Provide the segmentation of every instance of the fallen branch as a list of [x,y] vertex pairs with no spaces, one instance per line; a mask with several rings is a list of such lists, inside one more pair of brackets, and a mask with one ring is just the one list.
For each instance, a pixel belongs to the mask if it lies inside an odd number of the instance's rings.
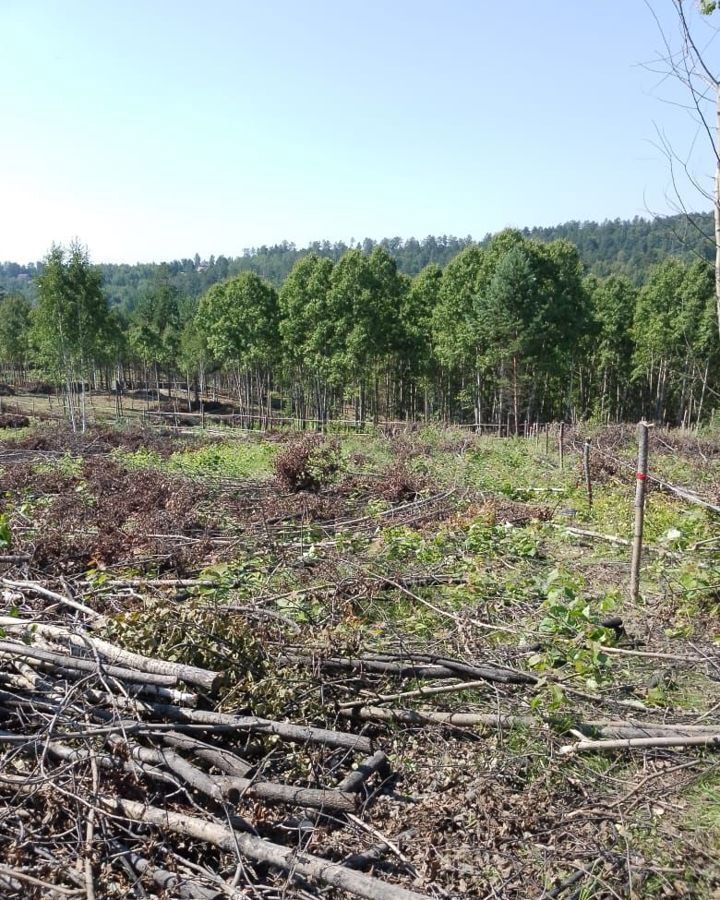
[[568,755],[579,752],[607,751],[629,749],[641,749],[664,748],[691,746],[701,746],[710,749],[720,748],[720,733],[716,733],[691,736],[649,737],[614,740],[580,741],[576,744],[560,747],[559,754]]
[[513,727],[517,725],[539,725],[539,720],[531,716],[526,716],[457,712],[441,712],[428,710],[394,709],[372,706],[367,706],[352,710],[340,709],[340,714],[348,718],[357,718],[374,721],[390,722],[408,725],[425,725],[430,724],[451,725],[463,727],[479,725],[493,727]]
[[455,677],[459,674],[493,682],[519,684],[536,684],[538,679],[529,674],[495,666],[476,666],[441,657],[406,657],[407,662],[398,660],[366,655],[355,657],[323,657],[291,652],[278,654],[277,661],[286,665],[301,665],[329,670],[364,671],[395,675],[402,677],[431,678],[448,678]]
[[24,620],[6,616],[0,616],[0,627],[9,632],[19,632],[28,636],[34,634],[65,642],[87,651],[90,647],[112,663],[120,663],[125,666],[147,673],[173,676],[178,680],[201,687],[210,692],[215,692],[222,677],[221,673],[193,666],[145,656],[125,649],[102,639],[90,635],[83,631],[74,631],[58,626]]
[[122,847],[114,841],[113,848],[119,855],[124,856],[134,871],[149,878],[164,892],[169,896],[176,897],[180,900],[217,900],[220,891],[203,886],[195,881],[188,881],[177,874],[152,865],[146,858],[128,848]]
[[46,599],[49,599],[85,614],[99,622],[107,622],[106,617],[87,606],[71,598],[48,589],[34,582],[28,581],[15,581],[4,578],[0,578],[0,584],[14,590],[30,592]]
[[[417,689],[389,694],[380,694],[371,698],[375,703],[388,702],[403,699],[419,698],[439,694],[461,692],[467,690],[476,690],[487,686],[487,681],[461,681],[453,684],[428,687],[421,687]],[[366,698],[345,702],[339,705],[340,711],[365,706],[370,698]]]
[[170,687],[177,686],[178,678],[174,675],[167,675],[139,672],[135,670],[113,666],[105,666],[99,667],[95,660],[87,659],[49,651],[9,641],[0,641],[0,656],[8,657],[12,659],[24,659],[39,663],[42,667],[65,672],[97,672],[102,671],[106,676],[128,681]]
[[[363,720],[396,723],[406,725],[445,725],[463,727],[479,726],[497,728],[548,726],[565,732],[569,730],[567,718],[560,718],[512,714],[463,712],[447,712],[423,709],[417,710],[406,708],[391,709],[368,705],[357,708],[340,709],[339,714],[347,718],[358,718]],[[676,724],[616,720],[591,720],[577,722],[572,725],[573,730],[608,739],[626,740],[664,738],[711,738],[718,734],[718,725],[704,726],[680,723]]]
[[282,739],[294,742],[307,743],[315,743],[367,753],[372,752],[372,743],[369,738],[351,733],[341,732],[310,726],[298,725],[293,723],[276,721],[254,716],[239,716],[202,710],[186,709],[166,704],[155,704],[142,701],[134,701],[134,708],[157,716],[167,718],[179,723],[200,723],[216,727],[220,730],[236,730],[277,735]]
[[233,830],[217,823],[128,800],[106,796],[99,798],[100,806],[109,813],[123,816],[131,821],[147,824],[168,832],[182,835],[211,844],[229,853],[239,853],[251,860],[270,865],[288,873],[291,878],[308,878],[340,889],[368,900],[426,900],[426,895],[384,882],[374,877],[353,871],[341,865],[301,851],[285,847],[255,836]]
[[357,792],[361,790],[365,783],[372,775],[377,774],[383,779],[388,778],[391,774],[391,769],[389,761],[386,755],[383,751],[377,751],[373,756],[361,762],[356,769],[350,772],[338,786],[337,790],[343,792]]

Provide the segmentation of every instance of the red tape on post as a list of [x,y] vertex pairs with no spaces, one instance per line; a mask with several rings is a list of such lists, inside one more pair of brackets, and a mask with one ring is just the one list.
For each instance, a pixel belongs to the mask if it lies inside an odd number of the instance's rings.
[[636,477],[638,481],[643,481],[647,480],[647,474],[640,472],[636,472]]

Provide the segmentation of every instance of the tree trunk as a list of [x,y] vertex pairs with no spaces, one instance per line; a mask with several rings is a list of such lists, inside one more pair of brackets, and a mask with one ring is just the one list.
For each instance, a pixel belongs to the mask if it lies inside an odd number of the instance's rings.
[[719,335],[720,333],[720,84],[716,84],[716,125],[715,140],[716,162],[714,193],[714,222],[715,244],[715,284],[716,306]]

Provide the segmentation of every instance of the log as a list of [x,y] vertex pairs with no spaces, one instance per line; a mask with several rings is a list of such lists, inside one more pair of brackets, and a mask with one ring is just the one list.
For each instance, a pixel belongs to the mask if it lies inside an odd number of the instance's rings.
[[322,669],[346,671],[364,671],[395,675],[401,677],[432,678],[450,678],[461,675],[492,682],[522,684],[537,684],[537,679],[529,674],[494,666],[475,666],[444,658],[438,658],[436,662],[429,663],[418,660],[408,662],[367,656],[355,657],[323,657],[304,654],[282,653],[275,657],[280,664],[291,665],[317,666]]
[[202,710],[186,709],[170,705],[135,701],[137,709],[181,723],[199,723],[220,727],[226,730],[236,730],[278,735],[282,739],[293,742],[322,744],[328,746],[368,753],[372,752],[372,741],[364,736],[316,727],[276,721],[254,716],[241,716]]
[[[96,672],[100,671],[97,662],[92,659],[81,658],[28,646],[24,644],[8,641],[0,641],[0,656],[13,659],[25,659],[38,662],[44,666],[65,671]],[[178,682],[176,675],[164,675],[140,672],[110,665],[102,667],[102,673],[108,677],[140,683],[170,687],[176,686]]]
[[668,748],[690,746],[700,746],[709,749],[720,749],[720,732],[717,731],[713,734],[708,734],[685,736],[677,736],[647,737],[611,740],[596,740],[580,741],[573,745],[567,745],[560,748],[559,753],[563,755],[568,755],[578,752],[608,751],[630,749],[641,749]]
[[[364,720],[411,725],[448,725],[460,727],[482,726],[511,728],[516,726],[535,727],[546,725],[564,730],[568,729],[567,720],[548,717],[509,714],[462,712],[446,712],[430,710],[394,709],[368,705],[363,707],[340,709],[339,714],[347,718],[359,718]],[[592,720],[585,722],[578,722],[573,725],[573,729],[595,735],[603,739],[626,740],[673,737],[708,738],[718,734],[718,725],[673,724],[627,720]]]
[[248,762],[231,751],[210,745],[194,737],[177,732],[167,732],[161,736],[165,743],[177,748],[190,751],[194,757],[209,763],[225,774],[243,777],[254,767]]
[[[365,869],[376,868],[383,863],[385,857],[391,849],[385,840],[375,844],[369,848],[360,852],[352,854],[343,860],[343,865],[349,868],[360,869]],[[401,841],[409,839],[415,836],[416,832],[415,828],[409,828],[400,833],[395,839],[395,844],[398,845]]]
[[720,729],[719,725],[696,725],[698,724],[645,722],[633,720],[607,721],[589,721],[578,726],[579,730],[588,730],[603,738],[616,738],[629,739],[651,737],[691,736],[712,735],[717,734]]
[[182,835],[211,844],[229,853],[239,853],[251,860],[267,864],[286,872],[292,878],[308,878],[340,889],[368,900],[427,900],[426,895],[392,884],[388,884],[376,878],[350,870],[339,864],[307,853],[279,845],[253,835],[235,831],[218,823],[120,798],[104,796],[99,798],[101,807],[111,813],[124,816],[131,821],[153,826],[162,830]]
[[354,709],[340,709],[340,714],[348,718],[356,717],[367,720],[412,725],[422,725],[435,724],[467,727],[479,725],[491,727],[512,727],[516,725],[532,726],[538,724],[539,720],[532,716],[455,712],[442,712],[427,710],[399,709],[390,709],[374,706],[367,706]]
[[256,781],[238,776],[210,776],[170,748],[157,749],[143,747],[132,742],[128,743],[119,735],[110,735],[107,742],[116,749],[127,747],[133,759],[154,766],[165,766],[187,785],[218,803],[222,803],[225,798],[235,803],[243,795],[270,801],[344,813],[353,812],[356,807],[356,797],[352,794],[331,790],[303,788],[266,781]]
[[305,788],[265,781],[256,781],[246,778],[234,776],[224,776],[216,779],[223,791],[230,801],[235,803],[243,796],[286,804],[342,813],[354,812],[357,807],[357,799],[354,794],[341,789],[333,790]]
[[168,748],[154,749],[140,746],[133,742],[126,741],[121,735],[111,734],[108,738],[108,743],[117,753],[127,750],[133,760],[153,766],[165,766],[188,786],[207,796],[215,802],[221,803],[223,799],[223,793],[219,784],[212,778],[173,750]]
[[[454,693],[486,687],[487,681],[461,681],[452,684],[421,688],[389,694],[379,694],[371,699],[376,703],[391,702],[395,700],[418,698],[446,693]],[[352,709],[368,705],[368,696],[352,701],[347,701],[339,705],[340,710]]]
[[147,859],[134,851],[120,846],[118,842],[113,842],[112,847],[114,852],[125,857],[134,871],[152,880],[167,896],[171,896],[180,900],[215,900],[223,896],[223,891],[209,888],[194,881],[190,881],[181,877],[177,874],[152,865]]
[[65,641],[76,647],[87,651],[90,647],[111,663],[117,663],[144,672],[154,674],[171,675],[188,684],[193,684],[210,692],[215,691],[222,677],[221,673],[193,666],[146,656],[125,649],[84,632],[74,632],[62,627],[12,618],[3,615],[0,619],[0,627],[9,632],[35,633],[41,636]]
[[377,751],[374,755],[362,761],[357,768],[350,772],[341,782],[338,786],[338,791],[345,792],[359,792],[367,781],[372,775],[377,773],[383,780],[391,776],[391,768],[387,755],[382,751]]

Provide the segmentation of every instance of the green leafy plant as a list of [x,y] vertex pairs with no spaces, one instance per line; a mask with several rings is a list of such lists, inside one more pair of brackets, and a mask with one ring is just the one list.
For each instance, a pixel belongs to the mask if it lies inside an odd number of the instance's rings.
[[5,515],[0,515],[0,549],[9,549],[12,545],[12,535],[9,523]]
[[109,638],[118,642],[129,650],[169,660],[203,667],[223,672],[228,685],[243,683],[259,676],[264,669],[264,659],[261,647],[244,620],[236,616],[219,615],[212,604],[202,597],[179,604],[163,599],[145,601],[144,608],[122,613],[114,618],[107,628]]
[[600,615],[615,607],[615,598],[611,593],[592,603],[581,595],[579,581],[555,569],[546,581],[546,595],[543,605],[544,615],[539,624],[539,631],[550,638],[549,643],[540,651],[532,655],[528,661],[529,666],[542,671],[569,666],[580,676],[585,678],[588,686],[592,689],[606,676],[610,663],[608,654],[603,649],[613,644],[616,636],[613,630],[602,625]]

